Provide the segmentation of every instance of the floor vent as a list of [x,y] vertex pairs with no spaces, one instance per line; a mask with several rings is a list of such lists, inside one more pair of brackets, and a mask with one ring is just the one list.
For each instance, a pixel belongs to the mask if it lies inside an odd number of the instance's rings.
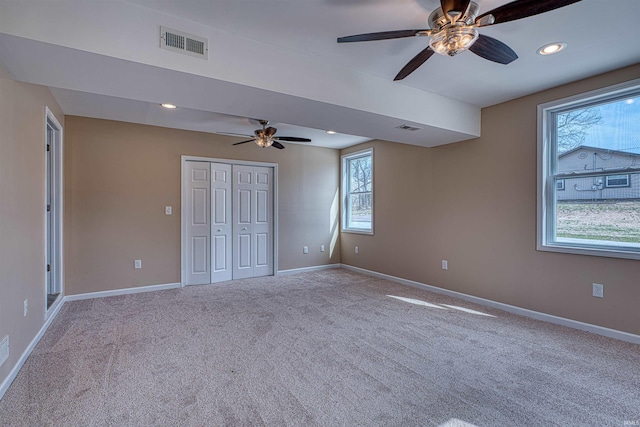
[[160,26],[160,47],[167,50],[201,58],[204,59],[208,59],[208,40],[204,38]]
[[415,131],[422,130],[422,128],[410,126],[408,125],[402,125],[395,127],[398,129],[409,131]]
[[9,335],[6,335],[0,342],[0,366],[8,359],[9,355]]

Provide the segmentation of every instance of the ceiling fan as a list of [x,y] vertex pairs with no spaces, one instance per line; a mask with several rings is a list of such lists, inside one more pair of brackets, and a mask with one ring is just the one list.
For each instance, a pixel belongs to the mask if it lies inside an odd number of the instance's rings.
[[338,43],[369,41],[401,38],[431,36],[429,46],[418,54],[404,66],[396,76],[393,81],[402,80],[413,72],[425,62],[436,52],[442,55],[454,56],[463,51],[468,50],[485,59],[502,64],[508,64],[518,58],[517,54],[505,44],[494,38],[479,34],[477,28],[520,19],[543,13],[578,2],[579,0],[516,0],[478,16],[479,7],[476,2],[468,0],[441,0],[441,7],[433,11],[428,18],[429,29],[416,29],[380,32],[355,35],[337,38]]
[[[266,127],[269,125],[269,121],[263,120],[258,120],[263,129],[258,129],[254,131],[255,136],[250,139],[232,144],[233,146],[250,142],[254,142],[259,146],[263,148],[271,146],[279,149],[283,149],[286,147],[278,141],[303,142],[311,142],[311,139],[305,138],[281,136],[279,137],[275,136],[277,129],[273,127]],[[243,135],[248,137],[250,135]]]

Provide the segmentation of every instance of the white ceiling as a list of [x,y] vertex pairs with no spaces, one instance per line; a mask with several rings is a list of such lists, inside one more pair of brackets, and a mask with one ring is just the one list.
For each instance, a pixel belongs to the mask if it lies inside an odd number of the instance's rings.
[[[472,138],[480,134],[480,108],[628,65],[640,62],[640,28],[632,18],[640,16],[640,0],[615,0],[615,10],[627,18],[603,20],[614,1],[608,0],[586,0],[545,14],[481,29],[481,33],[505,42],[518,53],[520,59],[506,66],[486,61],[467,51],[453,58],[435,55],[404,81],[392,82],[396,72],[428,43],[428,38],[402,39],[360,43],[336,44],[336,37],[361,33],[425,27],[429,12],[440,5],[435,0],[31,0],[0,0],[0,62],[16,79],[49,86],[66,114],[103,118],[209,132],[251,134],[256,127],[247,117],[270,119],[279,130],[278,135],[310,137],[315,145],[342,148],[373,138],[429,146]],[[160,24],[209,38],[209,61],[163,52],[157,47]],[[540,46],[553,41],[565,41],[569,47],[558,55],[543,57],[535,53]],[[479,0],[481,13],[503,4],[505,0]],[[157,104],[166,100],[180,105],[179,111],[163,111]],[[423,128],[415,133],[395,129],[401,123]],[[339,135],[326,135],[328,129],[340,131]]]

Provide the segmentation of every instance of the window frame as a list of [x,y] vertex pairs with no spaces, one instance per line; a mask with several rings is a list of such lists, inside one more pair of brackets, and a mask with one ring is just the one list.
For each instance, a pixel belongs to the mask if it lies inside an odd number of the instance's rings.
[[[374,235],[374,221],[375,199],[374,200],[375,186],[374,159],[374,148],[370,147],[365,149],[350,153],[341,156],[341,190],[342,194],[341,201],[341,232],[361,234]],[[350,161],[362,157],[371,156],[371,228],[367,229],[348,227],[348,221],[350,209],[350,198],[351,194],[349,186],[350,181],[348,177],[350,168]]]
[[[620,242],[613,244],[600,244],[581,242],[558,241],[555,237],[555,222],[556,208],[555,185],[554,180],[565,177],[555,173],[557,159],[557,148],[553,142],[555,137],[555,115],[581,106],[586,108],[590,105],[594,105],[618,98],[640,95],[640,78],[626,82],[538,105],[537,110],[537,236],[536,249],[542,251],[640,260],[640,248]],[[585,176],[600,176],[608,174],[603,171]],[[620,175],[610,173],[613,171],[607,171],[609,175]]]
[[[605,183],[604,188],[627,188],[631,186],[630,174],[615,174],[611,175],[606,175],[605,178]],[[619,185],[617,184],[609,184],[609,182],[610,178],[617,177],[621,177],[623,176],[627,177],[626,178],[626,184]],[[620,179],[618,178],[613,178],[616,179]]]

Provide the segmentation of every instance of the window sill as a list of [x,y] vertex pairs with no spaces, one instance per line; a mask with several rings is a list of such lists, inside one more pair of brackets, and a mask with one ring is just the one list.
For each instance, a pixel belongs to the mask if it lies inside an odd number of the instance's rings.
[[370,235],[374,235],[374,234],[373,230],[350,229],[349,229],[341,229],[341,233],[348,233],[359,234]]
[[565,244],[561,242],[556,242],[552,244],[539,244],[537,247],[537,251],[563,253],[581,255],[594,256],[625,259],[640,260],[640,251],[637,247],[626,250],[622,247],[616,246],[615,248],[597,247],[574,246],[569,244]]

